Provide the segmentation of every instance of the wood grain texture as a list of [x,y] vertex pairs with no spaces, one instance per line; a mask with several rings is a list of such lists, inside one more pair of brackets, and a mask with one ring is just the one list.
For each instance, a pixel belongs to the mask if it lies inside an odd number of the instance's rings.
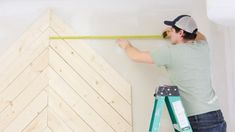
[[71,132],[132,132],[132,117],[131,94],[131,85],[118,73],[100,56],[92,49],[88,46],[77,41],[49,40],[49,36],[53,35],[72,34],[74,33],[66,24],[57,17],[51,11],[47,11],[46,14],[41,16],[9,49],[0,59],[1,64],[0,69],[0,132],[7,132]]

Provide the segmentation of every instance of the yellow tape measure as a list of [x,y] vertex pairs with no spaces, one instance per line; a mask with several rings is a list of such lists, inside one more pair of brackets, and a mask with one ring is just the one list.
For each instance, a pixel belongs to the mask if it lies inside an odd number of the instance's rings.
[[160,39],[164,38],[160,35],[130,35],[128,36],[52,36],[48,38],[50,39]]

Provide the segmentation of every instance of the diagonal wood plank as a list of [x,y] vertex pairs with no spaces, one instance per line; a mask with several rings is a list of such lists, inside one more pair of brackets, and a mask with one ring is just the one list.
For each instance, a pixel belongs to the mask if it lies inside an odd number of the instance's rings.
[[[29,26],[28,30],[27,30],[21,35],[19,39],[18,38],[7,51],[1,56],[0,57],[1,69],[0,71],[4,70],[11,63],[19,57],[20,53],[21,54],[25,47],[32,45],[33,42],[38,39],[43,32],[49,27],[51,11],[49,10],[42,14],[31,26]],[[20,50],[21,52],[19,52]],[[0,73],[1,75],[1,71]]]
[[132,132],[131,98],[131,89],[130,84],[121,77],[105,60],[95,53],[93,49],[88,46],[77,41],[52,41],[48,40],[49,35],[55,34],[74,33],[65,24],[49,11],[47,14],[42,17],[27,31],[17,41],[0,59],[1,66],[0,67],[0,131],[6,132],[29,131],[41,131],[45,132],[60,131],[105,132],[125,132]]
[[[50,31],[48,30],[44,32],[36,42],[31,42],[34,43],[29,46],[26,47],[25,51],[20,54],[17,59],[10,63],[10,65],[5,69],[0,67],[0,70],[2,70],[0,73],[1,74],[0,79],[0,92],[3,90],[12,83],[17,76],[31,63],[34,59],[48,47],[49,42],[48,38],[49,34]],[[12,54],[14,54],[13,52]]]
[[61,118],[59,117],[58,116],[52,109],[48,108],[48,125],[51,129],[52,130],[58,132],[73,132],[73,130],[65,124],[63,120],[59,119]]
[[55,71],[51,70],[49,72],[50,79],[51,77],[50,83],[49,83],[52,89],[55,90],[58,95],[62,98],[63,98],[66,103],[69,104],[70,108],[71,106],[77,114],[96,131],[98,132],[102,132],[105,130],[109,132],[113,132],[114,130],[96,113],[97,112],[93,110],[90,105],[85,102],[72,88],[67,85],[64,81]]
[[5,132],[15,132],[22,131],[27,125],[30,122],[42,111],[46,108],[47,104],[47,93],[44,91],[43,91],[32,101],[34,102],[30,103],[26,109],[13,121],[11,123],[4,131]]
[[[89,65],[93,68],[100,74],[101,74],[104,79],[108,82],[130,103],[131,103],[131,87],[130,83],[129,83],[108,64],[101,56],[97,55],[93,49],[87,45],[82,43],[78,40],[66,40],[67,43],[77,51],[80,56],[86,60]],[[51,24],[50,28],[51,28],[57,33],[61,36],[66,35],[73,35],[76,33],[75,32],[56,16],[53,14],[52,13],[51,20]]]
[[119,113],[126,119],[130,125],[131,123],[131,106],[119,93],[112,88],[113,87],[107,83],[100,75],[85,62],[70,46],[63,41],[59,40],[53,40],[50,45],[51,45],[54,50],[74,69],[89,86],[90,86],[99,94]]
[[49,89],[49,98],[48,107],[57,113],[61,118],[73,131],[84,132],[92,132],[94,131],[79,115],[74,111],[72,107],[68,106],[61,97],[59,97],[50,87]]
[[40,132],[47,128],[47,108],[43,110],[36,118],[32,120],[33,121],[29,123],[22,131],[23,132]]
[[[67,82],[78,93],[92,108],[96,110],[96,112],[100,114],[115,130],[121,130],[119,129],[129,130],[131,129],[130,125],[127,123],[116,113],[121,111],[115,111],[111,106],[107,104],[102,97],[98,94],[82,79],[80,77],[76,72],[72,69],[52,50],[50,50],[50,59],[49,63],[58,74]],[[119,109],[120,108],[123,108],[123,112],[126,109],[125,113],[121,113],[122,117],[129,121],[131,120],[131,111],[130,113],[126,110],[131,110],[129,105],[120,105]],[[120,99],[120,97],[115,97],[115,95],[111,95],[115,98]]]
[[41,131],[39,132],[54,132],[50,129],[52,128],[47,127]]
[[45,50],[32,62],[31,63],[18,77],[15,81],[8,86],[1,94],[0,92],[0,112],[4,110],[5,107],[11,104],[12,104],[12,100],[18,96],[18,94],[19,94],[39,75],[48,65],[48,50]]
[[10,102],[12,102],[11,105],[10,105],[0,113],[0,129],[2,130],[6,128],[12,122],[28,105],[43,89],[44,88],[48,85],[47,70],[44,70],[31,84],[15,99]]

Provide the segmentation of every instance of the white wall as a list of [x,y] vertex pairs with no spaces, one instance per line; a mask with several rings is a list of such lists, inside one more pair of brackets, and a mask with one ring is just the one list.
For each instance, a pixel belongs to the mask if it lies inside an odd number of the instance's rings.
[[229,115],[227,119],[228,119],[229,123],[231,123],[230,126],[230,130],[235,130],[235,126],[233,125],[235,121],[234,110],[235,112],[235,102],[234,104],[235,98],[234,94],[235,92],[235,88],[234,90],[235,84],[235,48],[235,37],[234,39],[235,33],[235,27],[223,27],[224,32],[224,36],[225,40],[224,39],[225,45],[225,51],[226,59],[226,63],[227,83],[227,95],[228,115]]
[[226,67],[226,83],[227,87],[226,89],[227,93],[223,98],[223,103],[226,102],[227,104],[223,106],[227,106],[226,111],[228,124],[229,126],[229,130],[231,131],[235,129],[235,125],[231,125],[235,122],[235,117],[233,114],[235,110],[235,102],[234,104],[235,99],[234,95],[235,91],[234,86],[235,88],[235,52],[234,54],[235,48],[234,44],[235,42],[235,38],[234,40],[235,32],[235,2],[232,0],[207,0],[207,12],[209,19],[218,24],[219,24],[219,29],[222,34],[217,34],[217,36],[220,36],[216,39],[217,41],[220,37],[219,42],[223,43],[224,48],[225,52],[225,60],[224,60]]
[[[25,0],[20,1],[14,0],[9,0],[0,2],[0,53],[2,54],[27,28],[43,11],[49,7],[51,8],[73,28],[81,35],[119,35],[150,34],[160,34],[165,27],[162,22],[166,19],[172,19],[176,16],[182,14],[189,14],[193,16],[198,23],[199,29],[202,32],[206,35],[209,41],[211,49],[213,68],[213,83],[220,99],[222,109],[225,113],[226,119],[229,115],[228,109],[228,101],[227,97],[228,91],[226,86],[225,57],[225,50],[223,32],[219,29],[217,25],[209,21],[206,14],[206,5],[204,0],[176,0],[178,1],[166,0],[162,1],[158,0],[120,0],[116,1],[108,0],[102,0],[98,1],[92,0],[57,0],[45,1],[39,0],[34,2]],[[132,91],[134,132],[141,132],[148,131],[149,123],[154,99],[153,97],[153,93],[156,87],[160,84],[168,84],[167,75],[163,69],[157,69],[154,65],[140,64],[135,63],[129,60],[122,50],[118,47],[114,40],[103,41],[99,40],[83,40],[83,42],[88,44],[91,46],[102,56],[118,71],[128,80],[132,83],[133,90]],[[133,40],[132,43],[137,47],[143,50],[149,50],[168,43],[160,40]],[[165,112],[161,125],[162,125],[161,131],[169,131],[172,129],[170,123],[167,113]]]

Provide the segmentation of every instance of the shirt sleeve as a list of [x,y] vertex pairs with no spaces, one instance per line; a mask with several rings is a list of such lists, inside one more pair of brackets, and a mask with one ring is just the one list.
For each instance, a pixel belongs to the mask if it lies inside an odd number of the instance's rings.
[[160,66],[164,66],[168,67],[170,65],[171,61],[171,57],[170,50],[168,46],[163,46],[165,47],[161,47],[157,49],[150,52],[150,54],[152,58],[156,65],[160,67]]

